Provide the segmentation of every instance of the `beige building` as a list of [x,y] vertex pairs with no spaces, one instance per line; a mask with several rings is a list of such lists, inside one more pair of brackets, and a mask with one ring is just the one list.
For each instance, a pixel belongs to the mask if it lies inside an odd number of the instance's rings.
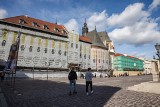
[[114,49],[114,45],[112,41],[110,39],[106,31],[102,32],[97,32],[96,28],[93,30],[89,32],[88,30],[87,23],[85,22],[83,27],[82,30],[82,34],[84,37],[88,37],[90,39],[92,43],[91,48],[91,68],[96,71],[108,71],[114,68],[112,66],[114,54],[115,53]]
[[67,61],[68,56],[66,52],[68,51],[66,47],[67,47],[68,43],[68,32],[65,28],[64,26],[36,19],[26,16],[18,16],[14,17],[7,18],[0,20],[0,29],[1,33],[0,38],[0,43],[3,43],[5,40],[5,44],[1,45],[0,46],[0,60],[1,66],[4,66],[4,61],[5,63],[8,59],[9,54],[11,45],[15,42],[18,37],[20,38],[17,66],[19,67],[28,68],[33,68],[47,69],[48,67],[51,69],[58,69],[56,68],[63,69],[67,69],[68,62]]
[[5,63],[7,62],[10,55],[10,51],[11,45],[15,43],[15,41],[20,40],[17,46],[19,47],[17,60],[17,64],[18,68],[29,69],[47,70],[47,69],[51,70],[60,71],[67,71],[70,66],[74,66],[82,70],[86,71],[90,67],[95,71],[107,71],[112,68],[110,62],[111,64],[110,56],[110,52],[114,53],[114,49],[113,42],[109,38],[107,32],[97,32],[96,29],[90,32],[88,30],[86,22],[84,24],[82,36],[79,36],[79,34],[73,31],[68,31],[63,25],[59,25],[56,23],[52,23],[37,19],[26,16],[17,16],[13,17],[7,18],[0,20],[0,68],[4,68]]

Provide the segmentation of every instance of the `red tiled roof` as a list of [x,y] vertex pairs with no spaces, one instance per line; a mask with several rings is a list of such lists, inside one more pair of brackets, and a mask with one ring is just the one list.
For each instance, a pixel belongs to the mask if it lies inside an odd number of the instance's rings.
[[[25,23],[21,25],[25,26],[38,29],[41,30],[47,31],[53,33],[64,36],[68,36],[67,35],[66,33],[68,32],[64,26],[62,25],[58,25],[54,23],[47,22],[42,20],[37,19],[22,15],[23,16],[17,16],[3,19],[1,20],[15,24],[20,24],[19,22],[20,20],[24,20]],[[38,26],[37,27],[33,26],[33,23],[37,23]],[[47,29],[42,28],[45,26],[47,26]],[[56,29],[59,31],[54,31],[54,29]]]
[[82,36],[81,37],[80,35],[79,40],[82,41],[86,42],[91,43],[91,40],[89,38]]
[[125,56],[123,54],[117,53],[116,52],[115,56]]
[[[137,57],[127,55],[126,57],[131,58],[137,59],[140,60],[142,59],[136,58]],[[116,53],[115,56],[126,56],[124,54]]]

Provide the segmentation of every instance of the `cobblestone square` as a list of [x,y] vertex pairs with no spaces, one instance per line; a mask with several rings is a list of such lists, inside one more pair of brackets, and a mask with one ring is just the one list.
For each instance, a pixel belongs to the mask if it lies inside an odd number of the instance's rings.
[[0,86],[3,92],[9,107],[160,107],[160,98],[159,94],[155,94],[140,92],[131,91],[125,90],[128,88],[127,87],[135,85],[144,82],[151,81],[153,76],[149,75],[148,75],[143,76],[122,77],[100,78],[94,78],[93,81],[93,87],[94,93],[89,95],[90,96],[86,96],[85,89],[85,80],[83,79],[79,79],[78,77],[77,84],[77,89],[78,93],[76,95],[68,96],[69,90],[68,78],[49,78],[49,80],[43,79],[32,79],[17,78],[16,81],[15,88],[16,92],[14,92],[7,84],[5,80]]

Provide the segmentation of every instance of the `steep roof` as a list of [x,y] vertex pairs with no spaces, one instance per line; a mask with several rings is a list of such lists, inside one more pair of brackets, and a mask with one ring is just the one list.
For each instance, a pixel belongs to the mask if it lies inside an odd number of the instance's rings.
[[107,49],[101,40],[100,37],[97,32],[96,29],[90,32],[88,32],[86,36],[91,40],[93,46],[98,46],[99,47],[106,48]]
[[[57,35],[67,36],[67,32],[68,32],[64,26],[62,25],[58,25],[54,23],[47,22],[42,20],[37,19],[22,15],[20,16],[18,16],[6,18],[2,19],[3,21],[8,22],[15,24],[16,24],[29,27],[35,29],[46,31],[52,33],[59,34]],[[20,21],[23,21],[23,23],[20,23]],[[37,26],[34,26],[35,23]]]
[[107,40],[105,41],[110,42],[112,41],[110,39],[107,32],[105,31],[101,32],[98,32],[99,37],[100,35],[101,41]]
[[125,56],[123,54],[117,53],[116,52],[115,56]]
[[122,56],[124,56],[130,58],[137,59],[138,60],[142,60],[133,56],[126,55],[118,53],[117,54],[116,52],[115,57]]
[[91,40],[87,37],[83,36],[80,36],[79,39],[81,41],[86,42],[91,44]]

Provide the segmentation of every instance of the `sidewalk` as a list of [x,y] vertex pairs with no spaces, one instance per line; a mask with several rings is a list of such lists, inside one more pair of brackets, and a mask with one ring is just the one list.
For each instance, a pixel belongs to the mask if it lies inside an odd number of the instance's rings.
[[128,87],[127,91],[128,90],[137,91],[142,92],[146,92],[151,93],[160,94],[160,82],[155,82],[151,81],[149,82],[144,82],[140,84]]
[[8,107],[6,100],[2,91],[0,87],[0,107]]

